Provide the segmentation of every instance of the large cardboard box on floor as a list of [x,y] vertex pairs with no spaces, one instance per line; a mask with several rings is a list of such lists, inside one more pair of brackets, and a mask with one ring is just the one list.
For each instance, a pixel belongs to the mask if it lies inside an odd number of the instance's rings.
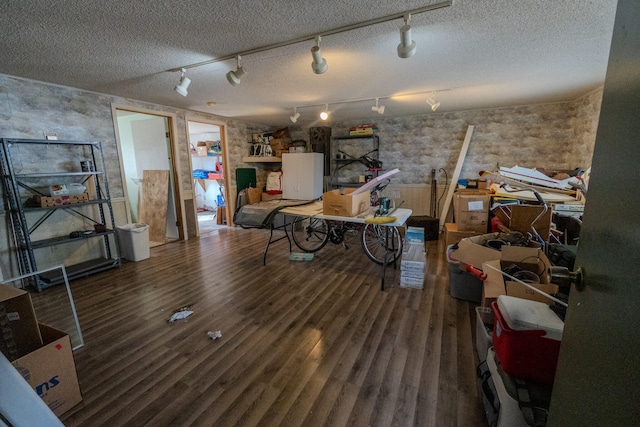
[[456,243],[460,241],[461,239],[478,235],[480,233],[473,231],[459,231],[456,223],[445,223],[445,243],[447,247]]
[[21,289],[6,285],[0,285],[0,351],[11,361],[31,352],[42,346],[42,340],[35,313],[29,293]]
[[485,234],[488,230],[489,218],[489,205],[491,196],[485,193],[461,193],[459,192],[454,194],[453,204],[454,206],[454,216],[455,222],[459,231],[472,231]]
[[355,190],[347,188],[342,195],[338,189],[325,192],[322,197],[323,201],[323,214],[328,215],[353,217],[368,209],[370,205],[370,192],[366,191],[355,195],[350,194]]
[[483,242],[500,237],[497,232],[463,239],[458,244],[458,249],[451,255],[460,262],[460,268],[465,269],[467,264],[481,269],[487,276],[483,283],[483,289],[482,306],[488,307],[500,295],[508,295],[547,303],[551,303],[551,300],[519,283],[504,277],[498,270],[504,270],[512,265],[516,265],[524,270],[532,271],[540,277],[540,284],[530,285],[550,295],[557,293],[558,287],[551,283],[550,262],[542,250],[534,247],[502,246],[501,251],[496,250],[482,245]]
[[28,354],[12,362],[13,365],[55,414],[59,416],[70,409],[83,399],[79,387],[70,339],[67,333],[39,323],[40,332],[42,336],[44,345]]

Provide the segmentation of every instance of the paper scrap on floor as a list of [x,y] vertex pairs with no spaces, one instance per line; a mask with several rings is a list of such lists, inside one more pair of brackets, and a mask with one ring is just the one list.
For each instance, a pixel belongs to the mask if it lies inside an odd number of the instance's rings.
[[193,311],[189,310],[181,310],[174,312],[170,319],[167,321],[171,323],[177,320],[184,319],[193,314]]

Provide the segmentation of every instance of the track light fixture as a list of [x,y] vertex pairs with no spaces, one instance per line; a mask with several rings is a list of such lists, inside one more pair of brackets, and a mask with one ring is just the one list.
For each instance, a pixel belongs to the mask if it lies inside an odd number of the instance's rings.
[[328,106],[328,104],[325,104],[325,110],[320,113],[320,117],[323,121],[328,119],[330,112]]
[[404,25],[400,27],[401,41],[397,48],[397,53],[400,58],[408,58],[414,55],[416,51],[416,42],[411,39],[411,30],[410,21],[411,15],[407,13],[404,17]]
[[190,79],[186,77],[186,71],[183,67],[180,71],[181,73],[180,79],[180,83],[174,87],[174,91],[181,95],[186,97],[188,93],[187,90],[191,82],[191,80]]
[[316,36],[315,39],[316,45],[311,48],[311,52],[312,54],[313,60],[311,64],[312,69],[315,74],[321,74],[327,71],[328,65],[326,59],[322,57],[322,54],[320,50],[320,46],[319,46],[321,38],[320,36]]
[[[319,33],[304,35],[296,38],[254,48],[225,55],[215,58],[166,70],[171,73],[181,71],[183,77],[185,70],[212,64],[236,58],[238,65],[236,70],[227,73],[227,79],[234,86],[239,84],[242,77],[247,71],[239,65],[241,55],[245,56],[304,42],[315,40],[316,44],[311,50],[313,58],[312,69],[314,73],[321,74],[327,71],[327,61],[322,57],[319,44],[322,37],[339,34],[403,18],[405,23],[400,29],[401,33],[401,42],[398,46],[398,55],[402,58],[407,58],[415,54],[416,44],[411,38],[410,16],[452,6],[453,0],[442,0],[437,3],[406,11],[376,18],[327,30]],[[181,95],[186,96],[186,88],[191,81],[185,77],[175,89]]]
[[241,56],[237,54],[236,59],[237,67],[235,71],[229,71],[226,76],[227,76],[227,79],[231,85],[236,86],[240,84],[242,76],[243,76],[247,73],[245,69],[241,66],[240,67],[240,62]]
[[435,93],[433,93],[431,97],[426,101],[431,107],[432,111],[436,111],[440,105],[440,102],[436,100],[435,95]]
[[290,115],[290,120],[294,123],[296,123],[299,117],[300,117],[300,113],[297,111],[297,107],[294,107],[293,112],[294,110],[294,114],[291,117]]
[[379,98],[375,98],[375,105],[371,107],[372,111],[374,111],[381,115],[384,114],[385,106],[383,105],[379,105]]

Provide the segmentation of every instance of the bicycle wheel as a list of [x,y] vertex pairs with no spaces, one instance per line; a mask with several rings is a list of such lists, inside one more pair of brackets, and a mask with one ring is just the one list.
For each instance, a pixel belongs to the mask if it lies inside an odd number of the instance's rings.
[[394,248],[394,252],[390,254],[387,263],[393,263],[399,258],[402,252],[402,239],[397,228],[393,226],[393,229],[385,230],[386,227],[375,224],[365,224],[362,231],[362,245],[365,253],[372,261],[378,264],[383,264],[385,256],[387,252],[387,247],[385,244],[385,233],[388,233],[389,238],[394,238],[393,247],[389,241],[389,249]]
[[311,217],[295,217],[291,225],[291,234],[296,245],[302,250],[306,252],[315,252],[324,247],[329,239],[329,230],[328,223],[323,219],[319,219]]

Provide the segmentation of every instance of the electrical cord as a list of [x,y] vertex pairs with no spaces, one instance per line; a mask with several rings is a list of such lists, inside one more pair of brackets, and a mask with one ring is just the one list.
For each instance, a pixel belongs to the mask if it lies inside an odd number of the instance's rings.
[[439,171],[445,174],[445,188],[437,202],[437,211],[440,211],[440,203],[442,198],[447,191],[448,187],[448,175],[445,169],[444,168],[440,168]]

